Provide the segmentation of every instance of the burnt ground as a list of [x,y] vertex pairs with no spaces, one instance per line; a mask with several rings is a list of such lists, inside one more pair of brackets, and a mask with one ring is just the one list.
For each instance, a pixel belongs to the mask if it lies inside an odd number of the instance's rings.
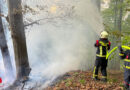
[[[21,84],[17,86],[13,86],[7,89],[0,89],[1,90],[126,90],[123,87],[123,72],[121,71],[116,71],[112,70],[114,71],[108,71],[108,82],[96,81],[92,79],[92,73],[93,75],[92,71],[73,71],[69,72],[58,78],[49,86],[46,88],[44,88],[44,89],[37,85],[35,85],[31,88],[26,88],[25,89],[24,84]],[[101,78],[101,74],[99,74],[99,78]]]
[[[67,73],[64,76],[54,84],[46,88],[45,90],[124,90],[123,85],[123,72],[121,71],[108,71],[108,82],[96,81],[92,79],[92,71],[72,71]],[[101,78],[101,74],[100,73],[99,78]]]

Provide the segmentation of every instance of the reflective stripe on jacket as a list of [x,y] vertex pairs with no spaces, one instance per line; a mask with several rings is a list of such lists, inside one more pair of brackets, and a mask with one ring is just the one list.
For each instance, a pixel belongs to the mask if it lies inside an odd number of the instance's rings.
[[119,53],[120,56],[123,60],[124,58],[124,68],[129,69],[130,69],[130,50],[126,50],[124,53],[123,51]]
[[111,45],[110,41],[107,40],[109,39],[99,39],[101,40],[97,40],[95,46],[96,48],[97,46],[97,49],[96,56],[101,57],[106,57],[107,53],[108,55],[108,50],[110,49],[110,45]]

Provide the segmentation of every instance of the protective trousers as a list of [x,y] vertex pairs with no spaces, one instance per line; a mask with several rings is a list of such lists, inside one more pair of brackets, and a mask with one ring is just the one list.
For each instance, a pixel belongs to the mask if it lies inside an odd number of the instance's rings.
[[93,78],[98,77],[99,66],[100,67],[101,67],[102,78],[107,78],[107,72],[106,67],[107,69],[107,64],[108,60],[106,60],[106,57],[98,57],[97,55],[96,59],[93,73]]
[[124,74],[124,84],[126,88],[130,90],[130,69],[126,69],[125,67]]

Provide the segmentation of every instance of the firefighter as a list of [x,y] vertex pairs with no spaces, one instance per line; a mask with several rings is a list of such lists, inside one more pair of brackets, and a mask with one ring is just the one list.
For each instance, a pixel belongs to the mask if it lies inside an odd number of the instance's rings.
[[[121,59],[124,59],[124,85],[127,90],[130,90],[130,49],[127,49],[126,51],[123,50],[121,46],[119,46],[119,57],[120,55]],[[130,48],[130,44],[129,47]]]
[[110,48],[111,44],[109,40],[108,39],[108,33],[106,31],[102,31],[100,35],[100,39],[98,40],[96,40],[95,47],[97,47],[96,57],[95,64],[93,72],[93,79],[95,80],[99,80],[98,75],[98,71],[100,66],[101,67],[102,79],[101,80],[105,82],[107,82],[107,72],[106,67],[107,69],[107,65],[108,59],[107,61],[106,56],[108,52],[108,51]]

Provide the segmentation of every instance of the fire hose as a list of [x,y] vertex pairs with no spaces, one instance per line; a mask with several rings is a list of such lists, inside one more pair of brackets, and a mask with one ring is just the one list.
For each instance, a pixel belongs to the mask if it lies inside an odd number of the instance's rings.
[[[106,59],[108,59],[108,57],[119,47],[117,46],[115,47],[107,54]],[[130,47],[124,45],[120,46],[125,49],[129,49],[130,51]]]

